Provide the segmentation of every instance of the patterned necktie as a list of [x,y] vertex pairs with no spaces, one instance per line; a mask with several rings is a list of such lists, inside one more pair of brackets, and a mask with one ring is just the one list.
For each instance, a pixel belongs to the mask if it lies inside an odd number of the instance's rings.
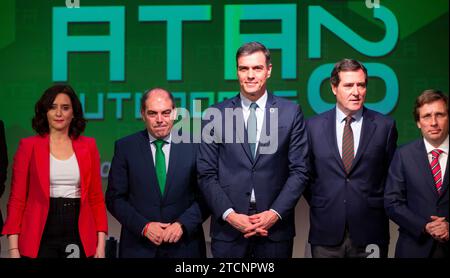
[[257,127],[256,108],[259,106],[255,103],[251,103],[250,108],[250,113],[247,121],[248,139],[249,144],[250,148],[253,158],[255,158],[256,154],[256,145],[257,131]]
[[153,142],[154,143],[156,148],[155,161],[155,165],[158,182],[160,190],[163,196],[164,192],[166,181],[166,167],[165,156],[163,151],[162,148],[165,143],[162,139],[158,139]]
[[434,180],[436,189],[439,195],[441,194],[442,190],[442,175],[441,168],[439,162],[439,157],[443,152],[443,151],[439,149],[435,149],[431,151],[432,159],[430,165]]
[[345,119],[345,123],[342,142],[342,160],[347,174],[348,174],[351,168],[354,157],[354,139],[352,130],[351,125],[351,121],[352,123],[353,119],[349,114]]

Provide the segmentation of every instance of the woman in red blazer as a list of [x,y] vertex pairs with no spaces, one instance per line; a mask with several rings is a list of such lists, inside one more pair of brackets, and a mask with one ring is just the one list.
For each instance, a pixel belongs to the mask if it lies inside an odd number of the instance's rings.
[[33,129],[39,134],[21,140],[14,159],[11,191],[7,207],[7,217],[2,233],[8,235],[10,257],[17,258],[22,256],[34,258],[39,257],[92,257],[101,258],[105,256],[105,238],[107,231],[107,219],[100,174],[99,155],[94,139],[79,135],[84,131],[86,123],[79,100],[70,86],[56,85],[45,91],[35,107],[35,115],[32,121]]

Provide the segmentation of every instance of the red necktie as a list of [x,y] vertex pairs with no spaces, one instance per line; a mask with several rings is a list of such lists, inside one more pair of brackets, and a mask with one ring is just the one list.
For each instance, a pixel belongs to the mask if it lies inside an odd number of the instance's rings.
[[441,168],[439,162],[439,157],[443,152],[443,151],[439,149],[435,149],[431,151],[432,159],[430,165],[434,180],[437,192],[440,196],[442,189],[442,175]]
[[352,130],[351,125],[350,125],[353,120],[353,119],[350,115],[345,118],[346,123],[344,127],[342,143],[342,160],[347,174],[348,174],[351,168],[354,157],[354,139]]

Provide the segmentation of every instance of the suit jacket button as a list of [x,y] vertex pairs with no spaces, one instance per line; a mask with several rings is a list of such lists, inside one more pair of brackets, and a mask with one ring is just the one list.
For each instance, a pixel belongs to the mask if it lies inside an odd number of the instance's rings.
[[344,200],[343,203],[346,204],[346,200]]
[[350,179],[348,178],[346,178],[346,182],[350,182]]

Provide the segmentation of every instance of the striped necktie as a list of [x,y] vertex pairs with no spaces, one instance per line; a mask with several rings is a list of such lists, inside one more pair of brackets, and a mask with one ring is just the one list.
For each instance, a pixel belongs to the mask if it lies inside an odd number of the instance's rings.
[[430,165],[434,180],[436,189],[439,195],[441,194],[442,190],[442,175],[441,168],[439,162],[439,157],[443,152],[443,151],[439,149],[435,149],[431,151],[431,153],[432,159]]

